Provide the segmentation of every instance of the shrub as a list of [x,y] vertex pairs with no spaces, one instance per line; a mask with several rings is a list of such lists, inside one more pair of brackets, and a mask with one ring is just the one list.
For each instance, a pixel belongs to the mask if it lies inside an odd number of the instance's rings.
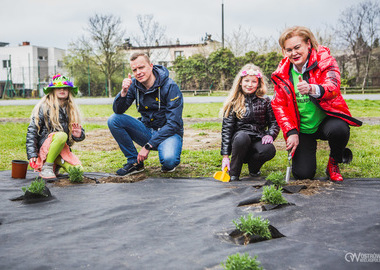
[[269,220],[265,219],[263,219],[259,216],[254,218],[251,212],[247,217],[242,216],[241,218],[240,216],[240,223],[238,223],[239,220],[235,221],[234,219],[233,222],[237,229],[238,229],[246,235],[252,235],[254,234],[262,237],[267,239],[271,239],[272,237],[269,228]]
[[31,182],[30,186],[24,187],[22,187],[22,189],[24,193],[27,191],[31,192],[31,193],[40,195],[47,196],[44,192],[45,186],[45,182],[41,177],[40,181],[37,176],[35,180]]
[[71,167],[68,169],[69,179],[71,183],[82,183],[83,181],[83,171],[81,167],[79,166],[78,166]]
[[229,270],[261,270],[264,268],[260,266],[261,263],[255,259],[258,257],[256,255],[254,258],[250,257],[248,253],[246,253],[243,255],[239,254],[241,253],[235,253],[237,254],[230,255],[224,263],[222,262],[221,264],[224,269]]
[[263,202],[274,204],[283,204],[287,203],[287,200],[283,197],[282,192],[282,187],[278,187],[278,189],[273,185],[269,186],[264,186],[263,189],[261,200]]
[[278,171],[276,172],[272,172],[267,176],[266,180],[271,181],[275,186],[280,187],[284,186],[286,185],[285,176],[282,171]]

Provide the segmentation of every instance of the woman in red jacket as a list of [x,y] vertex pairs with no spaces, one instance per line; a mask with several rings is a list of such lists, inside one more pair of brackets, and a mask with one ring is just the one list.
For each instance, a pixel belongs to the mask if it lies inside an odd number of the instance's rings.
[[312,179],[316,172],[316,159],[317,139],[327,140],[330,147],[330,155],[326,171],[327,174],[332,181],[344,181],[337,164],[342,162],[343,153],[349,139],[350,131],[349,125],[359,126],[363,123],[352,117],[340,91],[340,72],[336,60],[331,56],[328,48],[318,44],[312,32],[306,27],[296,26],[287,29],[281,34],[279,41],[284,57],[277,69],[272,75],[274,86],[275,94],[272,100],[272,105],[275,116],[283,132],[286,143],[286,148],[293,157],[292,170],[293,176],[297,179]]

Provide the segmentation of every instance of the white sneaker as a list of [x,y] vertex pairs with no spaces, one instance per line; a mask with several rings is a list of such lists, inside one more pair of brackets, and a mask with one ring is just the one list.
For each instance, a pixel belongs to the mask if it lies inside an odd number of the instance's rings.
[[175,171],[176,169],[176,167],[172,168],[174,169],[168,170],[163,169],[163,167],[161,167],[161,172],[164,173],[170,173]]
[[54,164],[52,163],[48,163],[46,162],[43,166],[40,173],[39,174],[40,177],[44,179],[51,179],[56,178],[56,175],[54,174],[53,167]]

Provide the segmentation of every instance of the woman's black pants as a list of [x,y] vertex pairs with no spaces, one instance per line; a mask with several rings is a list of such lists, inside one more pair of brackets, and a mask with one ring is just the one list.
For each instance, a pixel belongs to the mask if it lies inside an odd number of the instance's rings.
[[312,179],[316,173],[316,161],[317,139],[323,140],[327,140],[330,148],[330,157],[331,157],[340,164],[342,161],[343,152],[348,142],[350,135],[350,129],[348,125],[344,120],[337,118],[328,116],[323,121],[315,133],[311,134],[299,133],[299,144],[294,154],[292,161],[292,172],[295,179]]
[[257,173],[265,162],[272,159],[276,155],[276,150],[273,144],[262,144],[261,139],[252,137],[246,133],[242,132],[238,132],[233,138],[232,145],[231,162],[230,171],[230,175],[239,177],[240,175],[243,163],[248,163],[249,173]]

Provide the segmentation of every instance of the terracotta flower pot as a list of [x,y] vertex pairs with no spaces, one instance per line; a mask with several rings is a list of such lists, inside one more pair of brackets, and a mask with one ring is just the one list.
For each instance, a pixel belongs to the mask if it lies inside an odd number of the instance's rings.
[[28,165],[29,164],[28,161],[20,160],[12,160],[12,178],[20,178],[25,179],[27,171]]

